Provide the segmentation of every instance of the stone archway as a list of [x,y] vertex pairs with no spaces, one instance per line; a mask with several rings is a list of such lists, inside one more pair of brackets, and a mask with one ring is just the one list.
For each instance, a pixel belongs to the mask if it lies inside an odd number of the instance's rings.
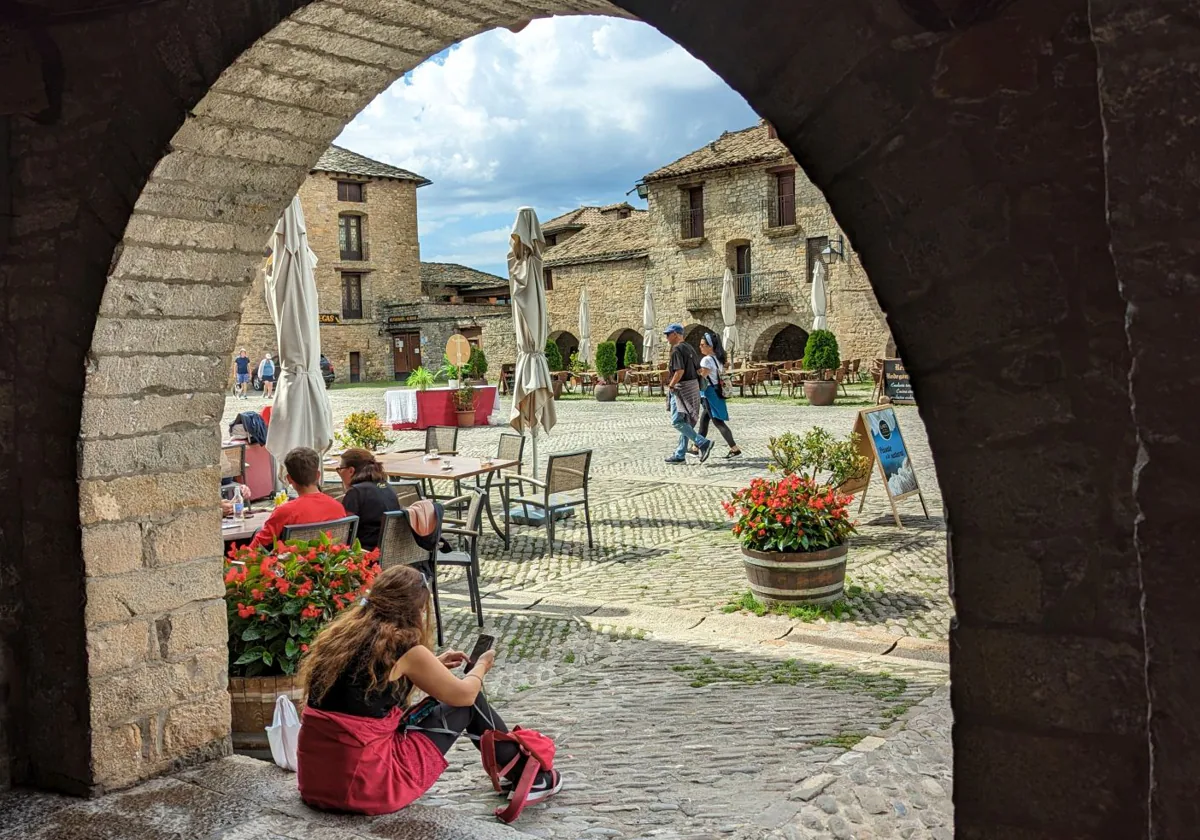
[[562,357],[563,367],[564,371],[569,368],[571,354],[577,352],[580,344],[579,338],[569,331],[564,330],[561,330],[550,333],[549,339],[556,344]]
[[630,328],[616,330],[607,339],[616,343],[618,365],[619,369],[623,369],[627,366],[625,362],[626,347],[632,345],[637,355],[639,362],[642,361],[642,355],[643,337],[640,331]]
[[763,330],[754,343],[753,358],[757,360],[774,361],[789,361],[802,359],[809,333],[794,323],[782,322],[770,326]]
[[695,349],[699,352],[699,348],[700,342],[706,332],[713,332],[714,329],[701,323],[684,324],[684,340]]
[[[965,835],[1103,833],[1133,838],[1195,824],[1190,789],[1194,716],[1162,714],[1164,708],[1194,708],[1198,690],[1166,663],[1188,656],[1187,605],[1174,598],[1196,555],[1176,477],[1200,465],[1180,408],[1178,370],[1194,370],[1200,355],[1180,314],[1195,301],[1189,286],[1162,279],[1196,275],[1195,184],[1176,175],[1191,166],[1200,128],[1192,106],[1161,107],[1163,92],[1192,84],[1185,65],[1198,37],[1174,3],[1150,0],[1135,21],[1111,0],[1019,0],[1005,4],[859,3],[816,16],[804,3],[744,8],[716,0],[679,4],[616,0],[703,59],[769,119],[828,201],[866,269],[915,386],[953,520],[956,821]],[[8,460],[0,485],[11,504],[0,512],[0,656],[14,780],[83,793],[119,785],[224,751],[227,722],[212,711],[224,677],[212,501],[218,441],[211,431],[241,300],[268,229],[320,150],[387,82],[434,50],[480,30],[552,12],[613,10],[600,2],[357,0],[336,4],[287,0],[247,9],[239,0],[169,0],[42,20],[39,37],[67,60],[43,76],[39,62],[19,62],[32,116],[0,119],[0,139],[18,162],[0,182],[3,233],[2,428]],[[794,49],[801,29],[812,49]],[[1165,667],[1146,667],[1146,650]]]

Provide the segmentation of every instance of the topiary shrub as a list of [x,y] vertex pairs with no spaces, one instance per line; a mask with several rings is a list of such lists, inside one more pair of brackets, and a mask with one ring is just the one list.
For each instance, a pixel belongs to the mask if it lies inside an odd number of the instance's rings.
[[595,365],[596,371],[606,382],[611,383],[616,381],[616,375],[618,367],[616,343],[611,341],[600,342],[597,347],[595,355]]
[[837,339],[831,331],[825,330],[815,330],[809,335],[806,345],[803,361],[804,370],[820,372],[839,369],[841,363]]
[[485,379],[488,368],[488,363],[485,355],[481,348],[477,347],[473,347],[466,367],[471,377],[475,379]]
[[551,372],[560,372],[563,368],[563,361],[561,353],[556,343],[552,340],[548,340],[546,344],[545,351],[548,367]]
[[626,368],[630,367],[640,362],[638,349],[634,342],[630,341],[625,343],[624,356],[623,360]]

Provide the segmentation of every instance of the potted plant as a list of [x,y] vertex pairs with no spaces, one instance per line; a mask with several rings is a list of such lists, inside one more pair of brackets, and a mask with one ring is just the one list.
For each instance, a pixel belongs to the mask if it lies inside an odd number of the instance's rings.
[[545,347],[545,352],[548,368],[552,375],[553,396],[555,400],[561,397],[563,385],[563,381],[562,377],[557,375],[562,371],[563,365],[563,361],[561,353],[556,343],[552,340],[548,340]]
[[303,704],[302,690],[295,679],[299,662],[321,627],[339,612],[359,602],[379,572],[378,551],[365,552],[357,542],[351,546],[332,542],[326,537],[318,541],[278,543],[272,549],[243,547],[232,549],[225,559],[225,598],[227,606],[230,689],[235,740],[254,740],[271,721],[276,695],[287,694],[298,706]]
[[597,401],[607,402],[614,401],[619,393],[616,378],[618,367],[616,343],[611,341],[606,341],[599,344],[596,349],[595,360],[596,371],[600,379],[595,388],[595,397]]
[[722,507],[733,522],[732,531],[741,543],[745,569],[754,598],[767,605],[828,604],[842,598],[849,538],[856,529],[847,509],[853,497],[838,492],[848,481],[863,477],[871,462],[858,451],[857,436],[853,434],[840,441],[820,427],[810,430],[803,438],[793,432],[769,439],[772,477],[753,479],[749,487],[738,490]]
[[458,427],[470,427],[475,425],[476,407],[475,409],[476,389],[470,385],[464,385],[453,392],[452,398],[455,408]]
[[818,379],[804,381],[805,394],[810,404],[816,406],[828,406],[834,403],[837,391],[837,385],[832,376],[841,365],[837,340],[833,333],[827,330],[815,330],[808,336],[803,361],[804,370],[818,373]]
[[624,367],[629,368],[636,365],[640,362],[638,349],[633,341],[626,341],[623,358]]
[[462,372],[459,367],[451,363],[449,357],[444,355],[442,365],[437,374],[438,378],[446,379],[449,389],[457,389],[459,385],[459,380]]
[[475,385],[487,385],[486,374],[488,369],[488,365],[486,357],[482,349],[478,347],[473,347],[466,367],[471,383]]
[[426,390],[436,382],[434,374],[422,366],[418,366],[415,370],[411,372],[407,379],[405,384],[410,387],[414,387],[422,391]]
[[350,413],[345,420],[342,429],[335,434],[335,440],[343,448],[361,448],[374,451],[391,443],[392,439],[388,437],[384,425],[375,411]]

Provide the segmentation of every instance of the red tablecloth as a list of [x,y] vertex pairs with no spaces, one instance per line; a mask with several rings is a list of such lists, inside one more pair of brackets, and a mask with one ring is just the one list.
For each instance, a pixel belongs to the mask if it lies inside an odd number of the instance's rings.
[[[431,426],[457,426],[457,416],[453,401],[454,391],[445,389],[417,391],[417,421],[413,423],[392,423],[393,430],[423,430]],[[475,414],[475,425],[480,426],[488,425],[489,418],[495,408],[497,400],[497,386],[476,387]]]

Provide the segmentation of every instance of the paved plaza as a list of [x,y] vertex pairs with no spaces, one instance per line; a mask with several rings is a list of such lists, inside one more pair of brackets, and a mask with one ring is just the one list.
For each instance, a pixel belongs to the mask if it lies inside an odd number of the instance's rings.
[[[851,430],[858,405],[813,408],[788,399],[734,400],[731,425],[747,457],[726,461],[722,443],[707,464],[667,465],[675,441],[660,400],[561,400],[556,430],[539,442],[539,455],[591,448],[594,549],[588,549],[581,516],[559,526],[564,543],[550,556],[543,530],[517,529],[510,552],[490,533],[481,549],[486,630],[498,636],[498,663],[488,680],[489,693],[509,724],[527,724],[555,735],[567,789],[548,804],[530,808],[515,827],[528,835],[547,838],[876,838],[948,838],[951,832],[948,673],[944,646],[952,610],[947,591],[943,508],[924,431],[915,407],[896,407],[931,515],[927,520],[915,499],[902,504],[904,528],[897,528],[880,488],[870,489],[849,557],[849,610],[841,621],[752,614],[729,606],[748,590],[738,550],[718,503],[764,469],[769,436],[818,424],[843,435]],[[451,768],[421,804],[488,821],[494,804],[473,748],[462,744],[451,753]],[[467,608],[465,582],[447,570],[442,583],[449,644],[467,648],[478,631]],[[352,410],[383,409],[382,389],[363,387],[331,390],[336,423]],[[495,451],[499,427],[462,430],[459,451],[473,455]],[[423,432],[396,432],[395,449],[421,446]],[[236,412],[262,405],[262,398],[227,402],[226,425]]]

